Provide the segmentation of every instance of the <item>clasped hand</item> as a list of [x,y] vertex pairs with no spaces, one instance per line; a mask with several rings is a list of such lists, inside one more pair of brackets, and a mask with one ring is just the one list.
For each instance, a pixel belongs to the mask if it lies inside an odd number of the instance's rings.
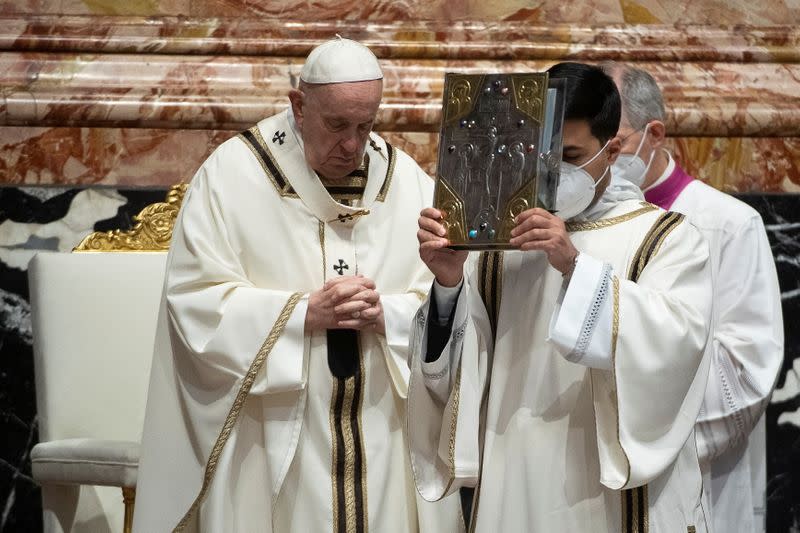
[[330,329],[341,329],[374,330],[382,334],[385,332],[383,312],[379,294],[373,281],[363,276],[340,276],[326,282],[323,287],[310,295],[306,314],[305,327],[307,331],[314,331]]

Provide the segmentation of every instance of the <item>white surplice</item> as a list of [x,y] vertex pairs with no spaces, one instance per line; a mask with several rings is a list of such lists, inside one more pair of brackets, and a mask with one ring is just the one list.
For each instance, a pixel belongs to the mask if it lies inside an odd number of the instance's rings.
[[783,327],[780,291],[773,257],[761,216],[748,205],[695,179],[685,187],[669,209],[685,214],[709,242],[711,270],[714,285],[712,323],[712,336],[707,348],[710,354],[711,366],[704,403],[698,421],[698,444],[715,532],[765,532],[766,482],[766,434],[763,416],[783,361]]
[[455,304],[451,334],[440,358],[426,363],[430,307],[426,301],[417,313],[411,344],[408,426],[415,480],[422,496],[431,501],[477,483],[472,527],[480,533],[546,531],[675,533],[708,531],[702,497],[702,482],[693,429],[703,398],[709,362],[704,353],[710,322],[711,285],[707,246],[697,231],[678,214],[667,213],[636,198],[616,201],[605,198],[570,227],[570,238],[580,253],[572,278],[566,283],[541,252],[513,252],[473,255],[465,268],[467,279]]
[[[366,183],[360,200],[336,202],[306,161],[288,112],[282,112],[222,144],[197,172],[188,190],[172,238],[146,414],[140,466],[134,530],[147,533],[173,530],[216,532],[457,531],[461,521],[457,499],[432,506],[418,498],[412,480],[403,421],[409,373],[406,362],[410,323],[432,279],[417,254],[416,229],[419,210],[431,202],[433,182],[409,157],[373,134],[366,150]],[[305,332],[304,323],[309,295],[327,280],[342,274],[360,274],[375,280],[385,312],[386,336],[364,331],[358,336],[357,372],[346,379],[334,377],[329,369],[326,332]],[[348,178],[336,183],[347,189]]]

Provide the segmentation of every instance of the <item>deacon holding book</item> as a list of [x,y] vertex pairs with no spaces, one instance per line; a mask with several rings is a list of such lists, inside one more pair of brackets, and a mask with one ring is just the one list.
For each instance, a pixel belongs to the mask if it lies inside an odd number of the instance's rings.
[[420,254],[436,278],[431,296],[417,312],[411,342],[408,430],[416,487],[431,502],[473,486],[471,526],[479,533],[549,531],[614,533],[635,531],[652,533],[707,532],[708,524],[702,501],[702,482],[694,439],[695,421],[702,402],[710,362],[704,352],[711,316],[711,283],[707,244],[683,216],[644,202],[635,186],[611,181],[611,167],[619,153],[620,97],[612,80],[595,66],[564,62],[549,69],[550,78],[567,79],[563,132],[563,153],[555,214],[536,207],[518,214],[510,243],[516,250],[475,254],[452,250],[439,209],[423,209],[419,222]]

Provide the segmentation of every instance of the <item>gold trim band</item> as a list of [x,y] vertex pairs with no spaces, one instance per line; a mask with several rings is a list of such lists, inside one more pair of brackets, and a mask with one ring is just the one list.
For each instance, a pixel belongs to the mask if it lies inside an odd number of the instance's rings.
[[619,416],[619,403],[617,393],[616,355],[619,331],[620,317],[619,310],[620,294],[620,284],[618,276],[612,276],[612,287],[613,309],[612,320],[611,353],[612,371],[614,382],[614,401],[617,411],[616,424],[618,444],[625,458],[626,464],[626,478],[623,485],[629,482],[631,471],[630,462],[624,449],[621,444]]
[[621,497],[622,513],[621,518],[622,524],[621,533],[649,533],[649,518],[648,487],[645,485],[634,488],[621,491]]
[[635,282],[639,279],[644,269],[650,261],[657,253],[666,238],[685,218],[683,214],[672,212],[665,212],[659,217],[645,236],[634,257],[629,268],[628,275],[628,279]]
[[619,216],[587,222],[570,222],[565,225],[568,232],[572,232],[594,230],[600,229],[616,225],[630,220],[646,213],[659,209],[657,206],[650,204],[646,202],[642,202],[643,207],[625,214]]
[[383,184],[376,198],[377,201],[384,202],[388,193],[393,177],[396,160],[395,150],[388,142],[384,141],[386,146],[388,161],[387,169]]
[[487,312],[490,322],[494,343],[498,322],[503,286],[503,265],[504,255],[502,251],[488,251],[481,253],[478,263],[479,292]]
[[368,533],[367,490],[367,462],[361,421],[365,382],[364,360],[359,340],[357,349],[359,368],[353,375],[346,377],[332,376],[332,388],[329,417],[331,436],[331,476],[333,527],[334,533]]
[[207,461],[201,489],[189,509],[174,529],[172,533],[180,533],[184,530],[205,499],[210,485],[213,480],[220,455],[231,434],[257,375],[263,366],[268,356],[282,334],[291,315],[304,293],[293,293],[284,306],[272,328],[246,373],[241,385]]
[[300,198],[297,195],[275,159],[268,145],[261,134],[259,127],[256,125],[246,130],[241,132],[237,135],[252,152],[270,181],[282,197]]
[[318,220],[319,225],[318,226],[319,243],[320,243],[322,261],[323,283],[327,282],[327,268],[325,244],[325,224],[322,220]]

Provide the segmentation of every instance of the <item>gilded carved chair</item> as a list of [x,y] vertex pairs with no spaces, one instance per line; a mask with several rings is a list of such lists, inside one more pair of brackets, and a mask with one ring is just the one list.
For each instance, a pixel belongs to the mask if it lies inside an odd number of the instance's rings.
[[[44,528],[46,532],[94,532],[117,531],[121,522],[126,533],[132,529],[139,451],[154,339],[166,260],[172,229],[187,186],[183,184],[171,188],[166,201],[148,206],[136,217],[134,229],[90,234],[70,253],[40,253],[30,262],[29,275],[34,337],[34,357],[40,442],[31,451],[33,477],[42,487]],[[118,489],[122,488],[123,504],[119,502]]]

